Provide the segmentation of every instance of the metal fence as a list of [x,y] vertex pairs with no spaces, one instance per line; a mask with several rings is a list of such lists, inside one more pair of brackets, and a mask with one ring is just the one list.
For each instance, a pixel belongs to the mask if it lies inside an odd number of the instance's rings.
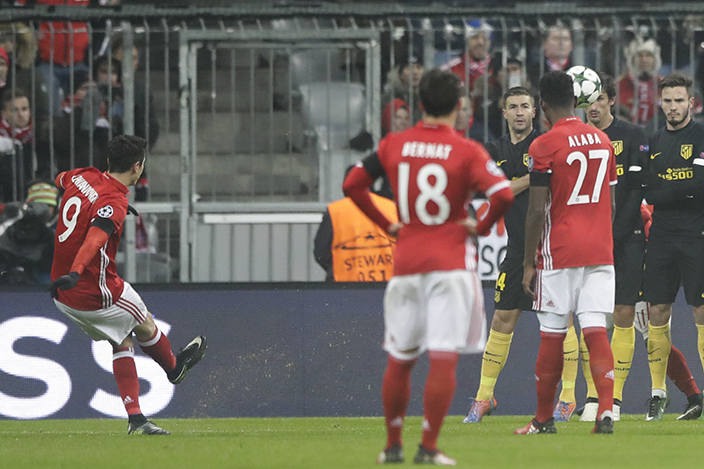
[[[35,141],[8,150],[15,157],[1,157],[5,201],[22,199],[26,183],[35,176],[52,177],[60,170],[86,165],[104,166],[105,144],[115,133],[135,133],[149,140],[148,181],[135,191],[142,220],[127,225],[123,269],[128,280],[145,282],[323,280],[324,274],[312,259],[312,238],[326,204],[342,196],[340,187],[346,167],[373,149],[384,134],[420,119],[415,73],[437,66],[451,67],[463,80],[474,124],[457,123],[460,131],[485,142],[506,132],[501,112],[501,93],[517,83],[535,90],[539,77],[548,69],[581,63],[610,74],[619,82],[618,112],[654,130],[664,124],[653,90],[660,77],[677,70],[695,77],[699,113],[704,69],[699,66],[704,32],[704,7],[697,4],[644,5],[640,8],[520,4],[513,7],[420,7],[393,5],[322,5],[315,7],[276,7],[252,4],[223,8],[179,9],[127,6],[117,11],[63,7],[0,10],[0,44],[10,49],[9,80],[3,95],[13,97],[26,87]],[[61,37],[72,44],[85,39],[86,55],[78,62],[74,48],[59,49]],[[647,54],[653,55],[652,71],[647,65]],[[63,52],[64,62],[54,60]]]

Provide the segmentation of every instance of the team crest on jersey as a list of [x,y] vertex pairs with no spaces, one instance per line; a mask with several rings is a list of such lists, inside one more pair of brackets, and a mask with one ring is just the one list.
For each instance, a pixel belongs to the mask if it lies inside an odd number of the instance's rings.
[[98,216],[104,218],[109,218],[113,215],[114,211],[112,207],[110,205],[106,205],[98,210],[97,213]]
[[617,156],[622,153],[623,149],[623,143],[622,139],[617,141],[612,141],[613,150],[615,155],[616,156]]
[[502,171],[496,164],[493,160],[489,160],[486,164],[486,168],[489,173],[495,176],[499,177],[505,175]]
[[686,160],[688,160],[692,155],[692,149],[693,145],[691,143],[686,145],[682,145],[680,148],[680,156]]
[[529,161],[530,157],[528,153],[524,153],[523,155],[523,159],[522,159],[524,166],[528,167],[529,163]]

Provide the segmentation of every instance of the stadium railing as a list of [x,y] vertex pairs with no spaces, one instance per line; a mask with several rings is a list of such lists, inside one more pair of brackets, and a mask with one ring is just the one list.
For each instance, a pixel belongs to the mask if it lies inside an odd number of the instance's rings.
[[[395,4],[323,4],[316,6],[280,6],[240,4],[225,8],[165,8],[132,5],[109,10],[62,7],[3,8],[0,12],[0,24],[10,25],[0,37],[11,42],[16,51],[22,49],[22,24],[38,34],[41,22],[66,20],[85,21],[89,39],[85,65],[91,82],[97,54],[122,55],[123,80],[120,88],[107,84],[105,91],[109,109],[101,128],[94,125],[101,107],[84,106],[89,117],[79,122],[59,114],[37,115],[37,103],[42,94],[40,69],[33,60],[28,68],[32,83],[12,83],[10,89],[29,86],[35,127],[45,125],[46,146],[33,146],[34,160],[46,157],[52,176],[60,165],[100,164],[99,140],[119,132],[136,132],[151,141],[147,165],[149,184],[146,200],[135,203],[144,217],[142,228],[129,223],[125,238],[122,267],[127,280],[144,282],[323,281],[324,273],[312,259],[314,233],[326,204],[342,196],[340,186],[345,167],[369,152],[382,136],[380,123],[389,73],[413,56],[428,69],[461,57],[474,27],[491,26],[493,69],[506,69],[510,56],[521,61],[521,83],[528,84],[534,67],[539,74],[545,71],[543,37],[559,23],[572,32],[572,63],[590,66],[619,78],[629,72],[624,50],[635,37],[656,39],[660,47],[663,75],[674,70],[694,75],[699,96],[702,76],[698,66],[704,31],[704,6],[689,3],[645,4],[636,9],[631,6],[593,7],[568,4],[517,4],[511,7],[469,6],[406,6]],[[503,132],[497,96],[509,86],[508,75],[484,73],[472,91],[476,103],[474,137],[486,140]],[[68,64],[68,95],[76,91],[78,64]],[[51,27],[49,34],[75,36],[78,32],[71,23]],[[49,89],[46,94],[49,109],[61,109],[56,96]],[[409,81],[406,95],[413,113],[417,98]],[[654,129],[663,123],[656,111],[650,124]],[[80,105],[69,99],[66,104],[72,114]],[[17,74],[20,64],[13,59],[10,74]]]

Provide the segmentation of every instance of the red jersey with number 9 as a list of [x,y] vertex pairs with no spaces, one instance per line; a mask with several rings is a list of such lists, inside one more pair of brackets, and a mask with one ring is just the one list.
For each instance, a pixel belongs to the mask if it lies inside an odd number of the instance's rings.
[[65,190],[60,208],[55,241],[54,255],[51,276],[52,281],[61,276],[68,274],[76,256],[84,241],[94,219],[100,217],[110,220],[116,228],[106,244],[86,267],[77,285],[69,290],[59,292],[59,302],[78,310],[93,311],[109,307],[121,296],[125,282],[117,275],[115,258],[128,209],[127,187],[107,174],[101,172],[95,168],[80,168],[58,174],[55,185]]
[[431,125],[420,122],[405,132],[389,134],[381,141],[377,153],[381,164],[391,183],[398,209],[399,219],[404,225],[398,236],[395,254],[394,275],[402,275],[462,269],[476,270],[475,249],[465,228],[457,223],[467,217],[467,207],[475,192],[483,192],[488,196],[510,185],[503,173],[496,165],[480,143],[460,136],[447,125]]
[[568,117],[557,122],[550,131],[537,138],[529,148],[533,172],[550,174],[550,194],[547,202],[545,223],[538,255],[538,268],[549,270],[596,265],[613,265],[612,211],[610,185],[617,184],[617,173],[612,144],[608,136],[600,130],[585,124],[577,117]]

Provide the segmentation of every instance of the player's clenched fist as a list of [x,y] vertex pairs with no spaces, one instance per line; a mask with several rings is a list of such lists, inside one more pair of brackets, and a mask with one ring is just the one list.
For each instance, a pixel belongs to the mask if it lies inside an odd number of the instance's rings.
[[59,277],[51,283],[49,290],[53,298],[58,299],[58,291],[59,289],[63,291],[75,287],[79,280],[80,276],[77,272],[70,272],[66,275]]

